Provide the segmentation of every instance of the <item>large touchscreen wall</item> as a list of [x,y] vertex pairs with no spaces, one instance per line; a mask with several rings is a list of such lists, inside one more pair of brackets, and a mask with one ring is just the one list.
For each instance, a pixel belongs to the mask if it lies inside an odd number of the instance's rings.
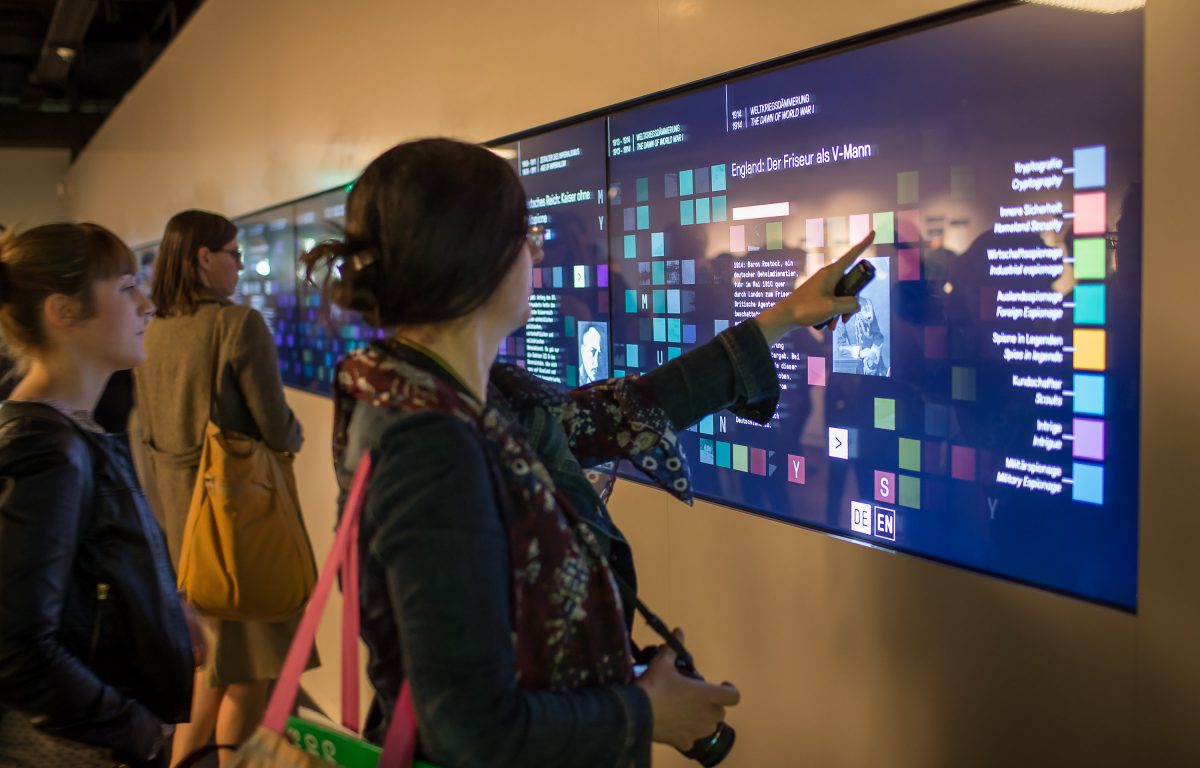
[[1031,6],[1017,6],[667,98],[610,117],[610,245],[613,273],[613,369],[644,372],[762,310],[873,229],[876,281],[862,294],[863,311],[831,332],[795,331],[773,350],[784,390],[778,414],[765,428],[725,413],[702,420],[685,438],[699,494],[744,508],[1120,606],[1136,605],[1142,106],[1142,14],[1093,15]]
[[500,348],[500,361],[520,364],[543,379],[570,387],[607,378],[613,374],[609,362],[609,271],[605,229],[607,209],[605,203],[606,175],[605,120],[596,119],[492,149],[511,160],[520,176],[528,197],[529,223],[541,231],[543,258],[532,272],[531,318],[526,328],[505,339]]

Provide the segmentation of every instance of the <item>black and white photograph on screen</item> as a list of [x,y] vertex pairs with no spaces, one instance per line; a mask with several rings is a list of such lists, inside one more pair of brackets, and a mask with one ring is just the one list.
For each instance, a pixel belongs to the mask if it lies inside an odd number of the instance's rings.
[[580,321],[578,327],[580,372],[579,384],[584,385],[609,378],[609,361],[608,357],[609,341],[609,328],[607,322],[588,322]]
[[891,375],[890,312],[890,259],[885,257],[875,257],[867,259],[876,269],[876,276],[859,295],[861,310],[846,322],[839,321],[834,333],[834,350],[832,366],[833,373],[842,373],[886,377]]

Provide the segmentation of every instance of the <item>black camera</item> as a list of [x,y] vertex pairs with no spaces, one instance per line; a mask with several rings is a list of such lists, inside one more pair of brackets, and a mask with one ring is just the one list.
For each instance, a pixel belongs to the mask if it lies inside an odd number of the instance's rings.
[[[736,731],[726,723],[721,722],[713,733],[696,741],[688,751],[680,750],[681,754],[707,768],[718,765],[726,758],[732,749],[736,738]],[[678,655],[674,665],[680,673],[694,679],[703,681],[704,679],[696,670],[691,656],[673,635],[668,635],[674,642],[670,643]],[[658,651],[658,647],[643,648],[637,656],[640,664],[648,664]]]

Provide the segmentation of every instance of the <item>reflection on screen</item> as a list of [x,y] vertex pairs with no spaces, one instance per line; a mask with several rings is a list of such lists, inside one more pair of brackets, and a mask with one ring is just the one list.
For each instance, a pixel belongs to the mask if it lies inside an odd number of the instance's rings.
[[772,350],[784,389],[778,413],[766,427],[723,413],[704,419],[684,437],[699,495],[769,515],[1129,608],[1136,601],[1142,76],[1141,12],[1103,16],[1021,5],[649,103],[609,118],[610,250],[614,284],[611,362],[615,376],[649,370],[767,307],[874,229],[876,279],[862,294],[863,311],[831,332],[796,330]]
[[519,174],[527,194],[531,226],[540,227],[544,260],[532,269],[531,317],[526,327],[501,342],[499,361],[520,365],[547,381],[571,387],[607,378],[609,278],[605,228],[607,211],[604,192],[606,185],[605,120],[597,119],[492,149],[510,160]]

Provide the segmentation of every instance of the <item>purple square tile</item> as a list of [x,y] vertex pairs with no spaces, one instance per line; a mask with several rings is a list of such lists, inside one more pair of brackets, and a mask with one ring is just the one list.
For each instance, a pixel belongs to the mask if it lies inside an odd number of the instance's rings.
[[1101,420],[1077,418],[1073,419],[1073,457],[1103,461],[1105,457],[1105,422]]
[[951,446],[951,474],[955,479],[973,482],[976,478],[976,457],[974,448],[962,446]]

